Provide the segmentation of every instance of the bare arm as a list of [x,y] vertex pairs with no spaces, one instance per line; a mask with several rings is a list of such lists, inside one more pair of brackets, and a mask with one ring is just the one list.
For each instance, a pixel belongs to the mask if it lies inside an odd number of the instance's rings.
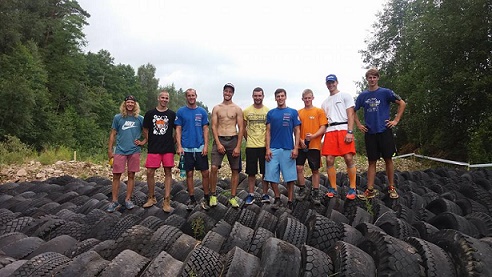
[[243,114],[241,108],[237,107],[237,112],[236,119],[237,117],[238,136],[238,141],[236,146],[233,152],[233,157],[238,157],[240,154],[241,150],[241,146],[242,140],[244,133],[244,125]]
[[298,155],[299,142],[300,138],[300,127],[299,125],[294,127],[294,148],[292,151],[291,157],[292,159],[296,159]]
[[212,133],[215,143],[217,146],[217,151],[222,154],[225,154],[225,147],[220,143],[218,131],[218,106],[215,106],[212,111],[211,121]]
[[243,137],[246,142],[247,140],[247,120],[243,120]]
[[356,123],[357,127],[360,131],[364,132],[364,133],[368,131],[367,127],[363,125],[360,121],[356,112],[354,112],[354,122]]
[[209,136],[209,127],[208,125],[204,125],[203,127],[204,143],[204,147],[202,151],[202,155],[205,156],[208,154]]
[[271,132],[270,124],[266,124],[265,144],[266,148],[266,158],[265,156],[266,161],[270,161],[272,157],[272,153],[270,148]]
[[116,129],[111,129],[108,142],[108,159],[111,159],[113,156],[113,147],[115,139],[117,133]]
[[175,136],[177,148],[177,153],[181,155],[185,152],[184,151],[182,147],[181,141],[182,133],[182,126],[176,126],[176,132]]
[[[354,107],[350,107],[346,109],[348,121],[348,131],[353,131],[355,116]],[[352,133],[347,132],[347,133],[344,140],[345,140],[346,143],[350,143],[354,138],[354,134]]]
[[401,100],[396,100],[395,102],[398,106],[397,113],[393,121],[389,120],[387,121],[386,126],[390,128],[395,127],[399,122],[400,121],[406,106],[406,105],[405,101]]

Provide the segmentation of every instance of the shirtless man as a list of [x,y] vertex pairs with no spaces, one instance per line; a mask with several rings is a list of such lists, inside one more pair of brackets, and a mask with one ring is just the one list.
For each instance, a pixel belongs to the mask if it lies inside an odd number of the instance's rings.
[[223,102],[215,106],[212,111],[212,131],[214,138],[212,153],[212,157],[210,177],[210,207],[217,206],[216,190],[218,169],[220,168],[225,154],[227,154],[228,159],[232,173],[231,182],[231,198],[228,200],[232,207],[239,208],[239,203],[236,194],[239,178],[241,143],[244,126],[242,109],[231,101],[235,91],[234,84],[228,83],[223,86]]

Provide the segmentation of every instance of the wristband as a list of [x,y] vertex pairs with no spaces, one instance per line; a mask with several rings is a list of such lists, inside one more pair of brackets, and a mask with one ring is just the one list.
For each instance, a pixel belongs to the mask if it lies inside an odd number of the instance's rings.
[[348,135],[349,134],[353,134],[353,131],[351,130],[347,130]]

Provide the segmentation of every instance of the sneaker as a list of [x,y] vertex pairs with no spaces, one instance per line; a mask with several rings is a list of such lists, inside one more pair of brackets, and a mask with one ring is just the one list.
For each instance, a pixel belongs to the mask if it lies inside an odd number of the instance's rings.
[[194,209],[197,203],[195,202],[197,201],[187,200],[189,201],[185,204],[187,205],[186,209],[189,210],[189,211]]
[[346,198],[350,200],[354,200],[356,197],[356,190],[354,188],[350,188],[348,191],[347,196],[346,194]]
[[364,193],[365,198],[368,199],[374,198],[374,197],[378,195],[378,191],[375,189],[366,189]]
[[205,199],[204,198],[201,202],[201,206],[203,210],[209,210],[210,208],[208,201]]
[[155,195],[154,197],[149,197],[146,203],[145,204],[144,203],[142,207],[144,208],[148,208],[156,204],[157,202]]
[[281,198],[275,198],[274,202],[271,208],[274,210],[277,210],[281,208],[282,207],[282,203],[280,199]]
[[261,202],[266,204],[270,204],[271,202],[270,196],[268,194],[264,194],[261,199]]
[[328,192],[326,193],[326,197],[331,198],[335,197],[338,193],[337,192],[334,188],[330,187],[329,189],[328,187]]
[[125,205],[126,209],[130,210],[134,208],[135,207],[134,203],[130,200],[126,201],[125,200]]
[[298,201],[302,201],[307,197],[309,193],[309,189],[304,186],[300,186],[298,193],[296,196],[296,200]]
[[319,191],[317,188],[316,190],[312,190],[312,199],[314,204],[316,205],[320,205],[321,203],[320,194],[319,196]]
[[248,205],[250,205],[254,203],[255,201],[255,199],[254,195],[248,194],[248,195],[245,200],[245,204]]
[[229,198],[229,202],[233,208],[239,208],[239,204],[238,203],[237,198],[235,195],[233,198],[232,196],[230,200]]
[[107,209],[107,212],[113,213],[112,212],[116,211],[121,208],[121,204],[120,204],[117,202],[112,202]]
[[399,198],[399,196],[397,192],[395,187],[393,186],[389,186],[388,191],[389,197],[393,199],[395,199]]
[[217,196],[213,195],[211,195],[210,198],[209,205],[210,207],[214,207],[217,206]]
[[291,211],[293,211],[293,202],[292,201],[288,201],[287,204],[287,208]]

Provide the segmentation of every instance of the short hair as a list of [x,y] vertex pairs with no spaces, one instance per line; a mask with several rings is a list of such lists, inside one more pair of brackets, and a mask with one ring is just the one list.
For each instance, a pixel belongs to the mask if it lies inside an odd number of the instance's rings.
[[365,76],[366,78],[370,75],[380,77],[379,72],[376,68],[371,68],[366,72]]
[[264,95],[264,92],[262,88],[261,87],[257,87],[253,89],[253,95],[255,91],[256,92],[262,92],[262,95]]
[[166,93],[171,94],[165,89],[163,90],[161,90],[158,94],[158,99],[159,97],[162,93]]
[[279,88],[275,90],[274,95],[276,96],[278,94],[283,92],[287,97],[287,93],[286,90],[282,88]]
[[188,88],[185,92],[185,96],[186,96],[188,92],[194,92],[196,95],[196,90],[192,88]]
[[314,97],[314,94],[312,90],[310,89],[305,89],[302,94],[302,97],[304,97],[308,94],[312,94]]

